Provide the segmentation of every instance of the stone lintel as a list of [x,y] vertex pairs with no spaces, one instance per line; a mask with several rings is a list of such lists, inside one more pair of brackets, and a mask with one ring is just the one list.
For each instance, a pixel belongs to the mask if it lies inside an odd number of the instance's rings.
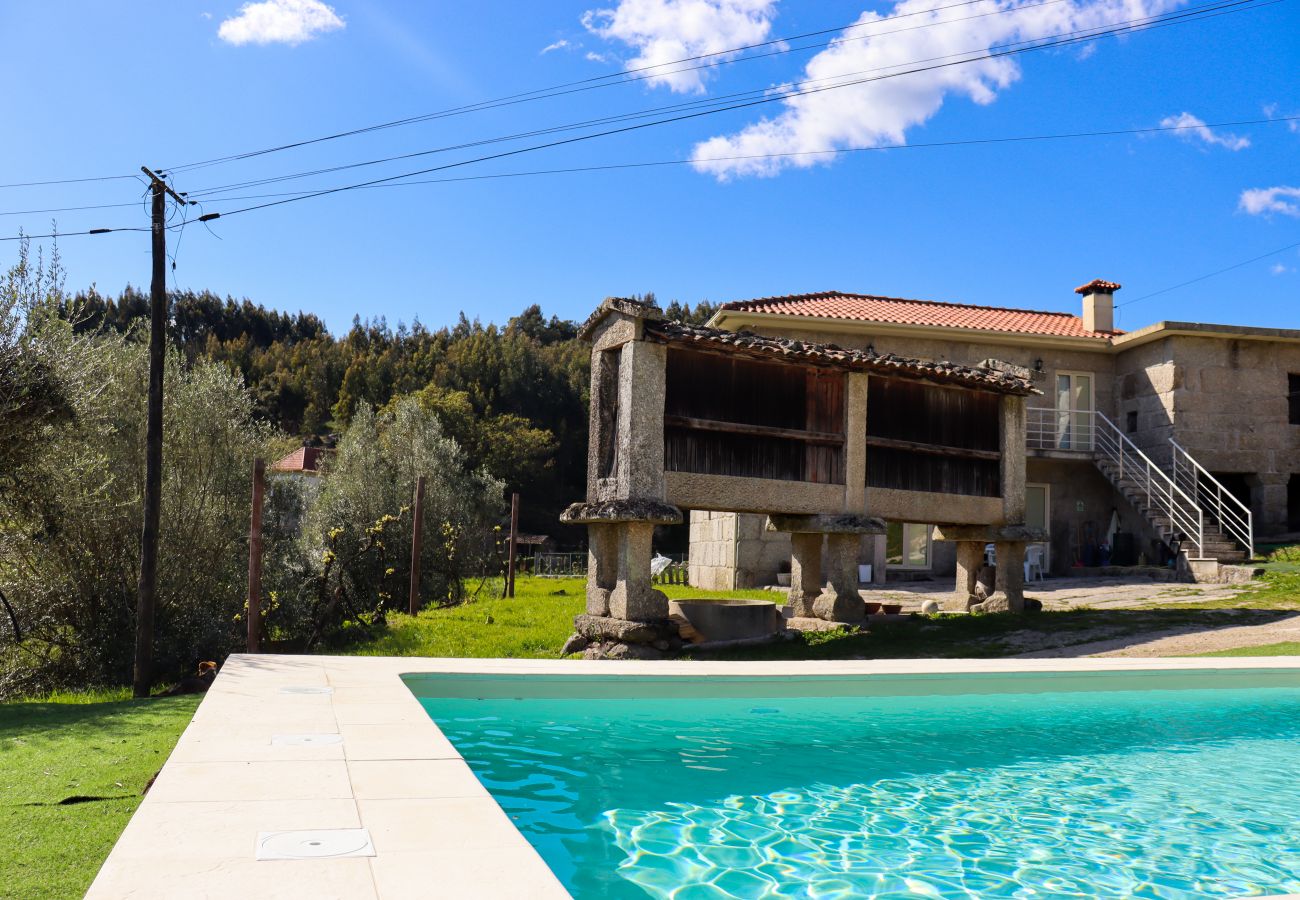
[[1021,524],[1017,525],[938,525],[934,527],[932,535],[934,541],[971,541],[985,543],[1012,542],[1023,542],[1032,543],[1048,541],[1048,535],[1046,530]]
[[648,302],[629,298],[607,297],[579,328],[578,338],[590,341],[597,326],[612,314],[621,314],[634,319],[660,321],[664,318],[662,310],[652,301]]
[[823,534],[857,534],[880,535],[885,533],[887,524],[881,519],[859,514],[837,514],[791,515],[769,514],[766,524],[766,530],[776,532]]
[[657,500],[642,497],[573,503],[560,514],[560,522],[568,524],[606,524],[640,522],[655,524],[679,524],[684,520],[680,508]]

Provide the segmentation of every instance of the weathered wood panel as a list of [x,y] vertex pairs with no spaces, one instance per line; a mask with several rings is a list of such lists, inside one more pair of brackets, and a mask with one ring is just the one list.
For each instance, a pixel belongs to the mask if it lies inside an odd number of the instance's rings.
[[665,463],[667,471],[839,484],[844,481],[845,374],[792,364],[769,362],[673,348],[668,352],[665,406]]
[[1000,396],[990,393],[939,387],[872,376],[868,388],[867,427],[867,485],[872,487],[989,497],[1000,496]]

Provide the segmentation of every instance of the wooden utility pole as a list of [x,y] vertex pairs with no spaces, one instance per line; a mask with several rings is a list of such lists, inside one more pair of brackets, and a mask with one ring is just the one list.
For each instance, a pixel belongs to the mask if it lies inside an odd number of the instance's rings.
[[423,506],[425,487],[425,476],[417,476],[413,512],[412,545],[411,551],[409,595],[409,614],[415,616],[420,608],[419,595],[420,589],[423,511]]
[[168,194],[183,205],[186,201],[146,167],[141,168],[150,180],[152,194],[151,223],[152,246],[151,315],[143,525],[141,536],[141,566],[138,584],[133,685],[133,696],[148,697],[152,681],[152,660],[154,636],[162,477],[163,409],[163,386],[167,309],[166,282],[166,199]]
[[515,597],[515,574],[518,530],[519,508],[519,495],[516,491],[512,494],[511,509],[511,520],[508,556],[507,589],[507,596],[511,598]]
[[263,547],[262,542],[262,522],[265,470],[265,462],[258,457],[253,463],[252,503],[250,517],[248,590],[247,603],[247,653],[260,653],[261,633],[261,616],[260,603]]

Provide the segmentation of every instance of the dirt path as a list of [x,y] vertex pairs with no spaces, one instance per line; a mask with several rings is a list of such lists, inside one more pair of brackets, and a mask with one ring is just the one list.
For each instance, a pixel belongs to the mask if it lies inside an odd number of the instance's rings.
[[1192,626],[1173,628],[1017,654],[1017,658],[1064,658],[1089,656],[1110,657],[1149,657],[1189,655],[1290,641],[1300,641],[1300,615],[1294,615],[1270,623],[1209,630]]

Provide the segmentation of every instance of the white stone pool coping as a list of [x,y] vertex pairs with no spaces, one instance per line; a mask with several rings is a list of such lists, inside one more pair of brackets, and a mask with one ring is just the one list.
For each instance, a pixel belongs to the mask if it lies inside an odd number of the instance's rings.
[[[90,900],[125,898],[242,898],[373,900],[452,898],[543,900],[570,896],[399,678],[405,674],[772,676],[901,675],[1208,670],[1300,669],[1300,657],[1129,659],[901,660],[798,662],[607,661],[236,655],[229,658],[88,891]],[[277,831],[367,828],[374,856],[307,860],[256,860],[257,834]],[[341,743],[306,745],[271,740],[278,735],[341,734]],[[329,687],[332,692],[290,693],[282,688]]]

